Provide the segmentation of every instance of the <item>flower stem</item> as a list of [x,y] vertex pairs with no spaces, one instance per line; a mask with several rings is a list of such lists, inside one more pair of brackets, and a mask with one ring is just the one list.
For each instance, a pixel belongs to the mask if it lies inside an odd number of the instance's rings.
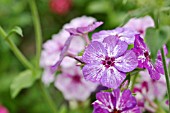
[[84,34],[83,36],[85,40],[88,45],[90,44],[90,40],[89,39],[88,34]]
[[29,0],[31,11],[32,13],[34,26],[36,39],[36,67],[39,68],[39,62],[41,53],[42,39],[42,33],[41,28],[40,21],[36,5],[35,0]]
[[50,95],[47,90],[41,82],[39,79],[38,83],[39,81],[39,86],[42,91],[43,96],[47,102],[50,108],[51,108],[51,112],[56,113],[58,113],[56,109],[55,103],[53,101]]
[[134,75],[133,74],[133,78],[131,82],[132,83],[130,88],[132,92],[136,82],[136,80],[138,76],[138,74]]
[[69,52],[67,52],[66,55],[67,56],[74,59],[83,64],[85,64],[82,60],[82,58],[73,54]]
[[[163,48],[161,48],[161,53],[162,59],[164,70],[166,80],[167,88],[167,92],[169,100],[170,102],[170,87],[169,74],[166,64],[166,61]],[[169,112],[170,110],[170,103],[169,105]]]
[[6,41],[9,45],[11,50],[12,50],[18,59],[19,61],[20,59],[20,61],[25,67],[30,69],[33,70],[34,69],[32,65],[25,57],[16,46],[13,42],[14,41],[11,41],[6,33],[0,25],[0,34],[5,41],[6,39]]

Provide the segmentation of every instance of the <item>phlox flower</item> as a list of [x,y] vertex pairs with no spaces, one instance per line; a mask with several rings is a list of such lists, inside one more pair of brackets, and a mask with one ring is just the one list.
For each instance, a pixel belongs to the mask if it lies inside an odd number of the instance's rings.
[[[135,35],[135,39],[133,51],[135,52],[138,58],[138,67],[141,68],[146,68],[148,71],[152,79],[157,80],[160,78],[160,74],[164,74],[162,62],[162,60],[161,56],[160,51],[158,51],[157,58],[155,64],[153,64],[150,58],[150,52],[148,48],[144,42],[144,40],[139,36],[141,35]],[[167,49],[165,47],[164,47],[164,49]],[[165,50],[163,50],[165,51],[167,50]]]
[[146,29],[150,27],[154,27],[155,25],[154,24],[154,20],[149,16],[144,16],[146,17],[137,18],[133,18],[128,21],[123,27],[126,28],[136,31],[140,34],[143,39],[144,35],[145,37]]
[[85,101],[96,88],[99,85],[94,83],[93,83],[89,81],[86,81],[83,77],[82,72],[80,68],[81,67],[72,66],[74,67],[66,68],[62,68],[62,73],[58,75],[57,75],[55,83],[56,88],[58,88],[63,94],[65,99],[68,100]]
[[137,102],[134,96],[132,96],[132,94],[130,90],[129,89],[125,90],[121,93],[119,89],[115,89],[117,90],[113,90],[113,92],[100,92],[96,94],[96,99],[97,99],[96,101],[92,103],[94,108],[93,113],[140,113],[140,110],[137,105]]
[[109,36],[115,36],[121,40],[122,41],[124,41],[129,44],[133,44],[135,39],[135,34],[139,34],[138,33],[132,30],[125,28],[117,27],[119,28],[117,28],[113,30],[103,30],[99,32],[93,34],[92,37],[92,41],[97,41],[102,42],[104,39],[105,38]]
[[128,45],[126,42],[119,40],[117,36],[109,36],[104,39],[102,43],[97,41],[95,41],[91,42],[85,50],[84,54],[83,54],[82,58],[85,63],[85,65],[82,70],[83,70],[83,74],[86,80],[89,80],[95,82],[100,83],[104,86],[111,88],[118,88],[123,81],[126,77],[126,72],[129,72],[136,68],[138,64],[137,58],[135,54],[132,50],[127,50]]
[[[65,56],[66,56],[66,54],[73,39],[78,38],[78,37],[81,37],[85,39],[87,43],[91,43],[89,42],[89,38],[88,38],[88,32],[90,32],[96,29],[95,28],[99,27],[102,24],[102,22],[93,22],[93,23],[89,23],[92,22],[92,20],[90,20],[91,18],[88,19],[86,20],[87,17],[84,16],[83,17],[78,18],[76,20],[72,22],[71,20],[71,25],[72,23],[76,23],[76,22],[80,24],[80,26],[77,26],[77,24],[75,24],[75,26],[72,26],[72,27],[68,24],[66,26],[63,27],[70,33],[70,35],[67,40],[66,40],[63,48],[61,52],[59,57],[59,60],[57,60],[57,62],[51,67],[52,71],[56,71],[60,65]],[[80,24],[80,21],[83,22]],[[70,28],[67,28],[67,27],[70,27]],[[87,21],[85,22],[85,20]],[[89,22],[88,20],[90,20]],[[84,21],[85,23],[83,23]],[[95,20],[93,19],[93,20]],[[77,37],[77,36],[79,36]],[[82,21],[81,20],[82,20]]]
[[[59,34],[53,35],[51,40],[49,40],[43,44],[43,49],[41,54],[40,65],[40,66],[44,68],[43,76],[42,77],[42,81],[47,85],[54,81],[54,73],[51,68],[51,66],[52,66],[59,60],[60,54],[63,48],[64,48],[64,44],[67,39],[70,36],[61,31]],[[76,55],[85,48],[85,43],[83,39],[81,38],[74,38],[71,43],[69,49],[68,47],[68,52],[73,53],[71,54]],[[61,66],[66,68],[67,67],[71,67],[69,66],[75,65],[76,62],[77,61],[69,57],[65,57],[63,61],[68,63],[62,63]]]
[[167,90],[166,86],[166,82],[165,77],[162,73],[161,76],[159,80],[154,80],[150,78],[146,70],[145,71],[141,71],[139,74],[141,75],[140,79],[139,79],[137,84],[135,84],[134,89],[134,93],[136,93],[136,98],[140,107],[144,110],[146,110],[154,112],[156,110],[157,106],[154,102],[154,100],[157,100],[161,102],[163,100]]

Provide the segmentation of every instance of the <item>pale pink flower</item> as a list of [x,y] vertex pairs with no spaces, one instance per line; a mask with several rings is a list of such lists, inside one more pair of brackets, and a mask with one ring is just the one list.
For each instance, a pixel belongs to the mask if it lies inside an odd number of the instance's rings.
[[146,29],[150,27],[154,27],[155,26],[154,23],[153,19],[149,16],[144,16],[146,17],[137,18],[133,18],[128,21],[123,27],[125,28],[129,28],[130,29],[138,32],[138,34],[139,32],[142,38],[145,37]]
[[68,68],[64,68],[62,69],[62,73],[58,75],[55,82],[55,86],[63,93],[65,99],[68,100],[85,101],[96,88],[99,85],[85,80],[83,77],[82,72],[80,68],[80,67],[73,66],[73,67]]

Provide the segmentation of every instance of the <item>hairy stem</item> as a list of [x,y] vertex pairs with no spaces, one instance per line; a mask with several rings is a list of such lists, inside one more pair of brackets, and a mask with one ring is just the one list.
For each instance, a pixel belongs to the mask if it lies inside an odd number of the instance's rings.
[[10,40],[8,36],[1,26],[0,27],[0,34],[5,41],[9,44],[10,48],[14,53],[20,62],[27,68],[33,70],[34,69],[32,65],[21,52],[13,42],[14,41]]
[[35,0],[29,0],[31,10],[33,19],[34,27],[35,31],[36,43],[36,67],[39,68],[39,62],[41,53],[42,39],[42,33],[41,28],[40,21],[36,5]]
[[[162,59],[164,70],[166,80],[167,88],[167,92],[169,100],[170,103],[170,88],[169,74],[166,64],[166,61],[163,48],[161,48],[161,53]],[[170,110],[170,104],[169,105],[169,112]]]

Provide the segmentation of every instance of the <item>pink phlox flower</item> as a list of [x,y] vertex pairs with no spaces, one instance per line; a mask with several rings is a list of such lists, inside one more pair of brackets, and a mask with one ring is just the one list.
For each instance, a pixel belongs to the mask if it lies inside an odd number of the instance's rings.
[[[135,35],[135,39],[133,51],[135,52],[138,58],[138,67],[141,68],[145,68],[147,69],[149,73],[151,78],[155,80],[159,80],[160,78],[160,74],[164,74],[162,60],[161,56],[160,51],[158,51],[157,58],[155,64],[152,63],[150,56],[150,52],[148,48],[144,42],[144,40],[139,36],[141,35]],[[166,46],[164,46],[164,50],[167,54]]]
[[97,88],[98,84],[93,83],[85,80],[83,77],[82,72],[80,68],[81,67],[72,66],[74,67],[66,68],[62,68],[62,73],[57,76],[55,83],[56,88],[58,88],[63,94],[65,99],[68,100],[85,101],[96,88]]
[[136,31],[140,34],[143,39],[145,37],[145,35],[147,28],[151,27],[155,27],[154,22],[154,20],[149,16],[144,16],[146,17],[137,18],[133,18],[128,21],[123,27],[126,28]]
[[[73,39],[77,38],[77,36],[82,37],[85,35],[86,35],[85,37],[87,40],[88,36],[87,38],[87,33],[92,31],[96,28],[100,26],[103,23],[101,22],[94,22],[92,21],[95,21],[96,20],[91,18],[91,16],[88,20],[87,17],[83,16],[84,17],[76,18],[76,20],[72,22],[72,20],[70,24],[71,25],[67,24],[63,27],[68,31],[70,32],[70,36],[69,37],[65,42],[64,46],[60,54],[59,59],[52,67],[51,65],[51,68],[53,72],[57,70],[65,56],[71,43]],[[76,26],[71,26],[73,23],[77,23],[75,22],[79,23],[79,27],[77,24],[74,25]],[[80,25],[80,21],[83,22],[84,22],[86,23],[81,23]],[[92,22],[93,22],[94,23],[90,23]],[[70,28],[67,27],[69,26]],[[79,28],[79,33],[78,31]],[[81,21],[82,20],[84,21]],[[85,21],[86,19],[86,22]]]
[[[60,59],[60,55],[64,47],[64,44],[67,39],[69,35],[65,34],[64,30],[58,33],[60,34],[53,35],[51,40],[49,40],[43,44],[43,49],[41,54],[40,65],[40,66],[44,68],[44,70],[42,80],[45,84],[49,85],[50,83],[54,81],[54,75],[55,71],[53,71],[51,67]],[[71,54],[76,55],[84,49],[85,45],[85,43],[83,39],[81,38],[74,38],[71,43],[69,49],[68,47],[68,52],[73,53]],[[71,67],[69,66],[75,65],[76,62],[77,61],[69,57],[66,57],[65,56],[63,64],[62,62],[61,65],[61,67]],[[66,62],[68,63],[64,63],[64,62]]]
[[138,102],[138,104],[140,104],[141,109],[153,112],[155,111],[157,107],[155,103],[154,102],[155,99],[159,100],[157,101],[162,101],[165,95],[167,90],[166,87],[166,82],[165,77],[162,73],[161,76],[162,77],[158,80],[154,80],[150,78],[147,72],[148,71],[142,71],[140,72],[141,78],[137,81],[139,82],[135,85],[134,89],[134,93],[136,93],[136,98]]
[[94,108],[93,113],[141,113],[140,110],[137,105],[137,102],[134,96],[132,96],[132,94],[130,90],[129,89],[125,90],[121,93],[119,89],[115,89],[115,90],[112,91],[114,92],[100,92],[96,94],[96,99],[97,99],[96,101],[92,103]]
[[91,80],[89,81],[100,83],[104,86],[111,88],[118,88],[123,81],[126,77],[126,72],[129,72],[136,68],[138,64],[137,62],[137,58],[135,54],[132,50],[127,50],[128,44],[125,42],[120,40],[115,36],[109,36],[105,38],[102,43],[100,42],[95,41],[91,42],[85,50],[85,51],[82,57],[83,61],[86,63],[84,67],[83,68],[83,74],[86,80]]

